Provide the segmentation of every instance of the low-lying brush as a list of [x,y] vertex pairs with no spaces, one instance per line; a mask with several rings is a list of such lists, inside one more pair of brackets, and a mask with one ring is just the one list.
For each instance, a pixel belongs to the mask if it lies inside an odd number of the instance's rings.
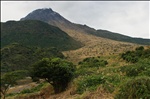
[[32,93],[40,91],[41,88],[45,86],[46,83],[40,83],[39,85],[31,89],[25,89],[19,93],[23,94],[28,93]]
[[81,94],[85,91],[91,90],[95,90],[99,85],[105,82],[105,79],[103,75],[91,75],[93,76],[89,76],[85,77],[78,82],[78,85],[77,92]]
[[88,57],[90,58],[86,58],[82,61],[77,64],[79,64],[81,68],[83,68],[88,67],[86,68],[91,67],[104,67],[109,63],[107,61],[99,58],[93,57]]
[[150,99],[150,77],[137,77],[137,78],[127,81],[126,83],[122,85],[118,93],[116,94],[115,99]]
[[149,73],[150,69],[150,61],[147,59],[143,60],[141,60],[141,61],[135,64],[127,66],[121,67],[121,71],[125,73],[127,73],[125,74],[129,77],[133,77],[143,75],[150,76],[150,71]]

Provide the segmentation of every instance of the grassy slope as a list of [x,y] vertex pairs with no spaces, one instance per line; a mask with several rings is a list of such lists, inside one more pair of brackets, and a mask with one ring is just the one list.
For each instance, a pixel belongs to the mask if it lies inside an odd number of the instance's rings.
[[[97,68],[98,67],[89,67],[80,69],[80,65],[76,66],[78,67],[75,78],[66,91],[56,95],[50,94],[46,96],[44,96],[48,99],[54,99],[52,98],[61,99],[86,99],[84,98],[93,99],[99,99],[100,96],[101,98],[102,99],[114,99],[115,96],[118,92],[120,88],[123,84],[129,80],[133,79],[138,77],[148,75],[145,73],[148,69],[148,68],[143,71],[140,71],[137,76],[134,77],[126,75],[123,71],[124,68],[131,68],[131,66],[138,68],[143,65],[146,66],[146,64],[150,64],[149,63],[148,59],[142,59],[138,61],[140,62],[134,63],[129,63],[122,59],[120,55],[111,55],[107,56],[102,56],[95,58],[98,59],[107,60],[108,64],[106,66]],[[95,82],[95,78],[90,78],[89,80],[90,82],[87,83],[85,79],[89,78],[90,77],[98,77],[96,76],[104,78],[102,79],[107,81],[106,82],[98,83]],[[83,82],[84,80],[85,87],[83,86],[79,86],[84,90],[83,93],[79,94],[77,90],[78,90],[78,84]],[[39,95],[40,94],[34,94],[35,97]],[[88,87],[88,83],[91,83],[90,87],[89,85]],[[90,81],[90,79],[94,79],[92,80]],[[46,93],[46,91],[43,92]],[[28,98],[30,96],[29,94]],[[93,80],[94,82],[92,82]]]
[[136,47],[140,45],[137,45],[129,43],[119,42],[107,39],[105,39],[98,37],[90,36],[86,35],[88,36],[82,36],[82,37],[84,40],[87,39],[89,40],[86,42],[85,41],[85,46],[81,48],[75,50],[67,51],[63,51],[63,53],[67,58],[69,60],[75,63],[77,63],[83,59],[87,57],[105,56],[116,55],[123,52],[128,50],[132,50],[136,48]]

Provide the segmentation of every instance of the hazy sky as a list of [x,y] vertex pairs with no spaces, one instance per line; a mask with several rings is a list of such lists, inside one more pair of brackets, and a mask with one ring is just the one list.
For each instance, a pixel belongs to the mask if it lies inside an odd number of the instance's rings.
[[9,20],[18,20],[23,17],[24,17],[29,13],[36,9],[43,8],[51,8],[67,19],[72,22],[81,24],[85,24],[96,29],[102,29],[111,31],[134,37],[150,38],[150,34],[149,27],[150,22],[149,18],[150,14],[150,8],[149,6],[150,2],[148,1],[119,1],[121,2],[115,1],[1,1],[1,22],[5,22]]

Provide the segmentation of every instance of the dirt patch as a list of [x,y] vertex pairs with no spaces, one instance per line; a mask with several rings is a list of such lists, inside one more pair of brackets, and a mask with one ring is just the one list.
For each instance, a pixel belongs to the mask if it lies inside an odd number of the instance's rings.
[[12,93],[18,93],[25,89],[30,89],[34,87],[38,86],[38,84],[34,82],[26,84],[23,85],[19,85],[14,87],[12,87],[8,90],[7,94]]

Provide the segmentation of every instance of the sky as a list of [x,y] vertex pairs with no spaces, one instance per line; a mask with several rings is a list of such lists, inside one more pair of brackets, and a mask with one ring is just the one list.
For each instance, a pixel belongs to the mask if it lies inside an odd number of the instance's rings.
[[133,37],[148,38],[150,39],[150,29],[149,31],[150,22],[149,18],[150,16],[150,6],[149,8],[150,2],[148,1],[1,1],[1,22],[5,22],[11,20],[15,20],[17,21],[24,17],[28,14],[34,10],[44,8],[50,8],[57,12],[65,18],[74,23],[83,24],[85,24],[93,28],[107,30],[125,35]]

